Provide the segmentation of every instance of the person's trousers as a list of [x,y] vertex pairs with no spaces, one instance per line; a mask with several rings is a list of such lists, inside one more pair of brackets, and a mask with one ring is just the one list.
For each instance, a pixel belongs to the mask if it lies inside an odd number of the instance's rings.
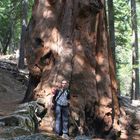
[[68,134],[68,128],[69,114],[69,107],[68,106],[64,106],[56,105],[55,112],[56,121],[55,124],[55,129],[56,133],[60,135],[63,134]]

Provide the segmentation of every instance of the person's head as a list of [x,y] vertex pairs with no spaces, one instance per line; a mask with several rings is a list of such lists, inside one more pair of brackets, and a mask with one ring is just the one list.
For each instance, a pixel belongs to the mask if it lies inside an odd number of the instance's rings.
[[68,86],[68,82],[66,80],[62,80],[61,85],[62,88],[67,88]]

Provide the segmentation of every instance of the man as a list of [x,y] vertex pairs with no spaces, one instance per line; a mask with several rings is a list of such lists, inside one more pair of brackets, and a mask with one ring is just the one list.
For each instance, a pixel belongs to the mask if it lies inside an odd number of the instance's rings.
[[55,126],[55,130],[58,135],[62,135],[62,138],[67,139],[69,139],[68,134],[68,129],[69,113],[69,104],[70,94],[68,88],[68,82],[66,80],[62,80],[61,85],[61,89],[57,89],[59,90],[57,91],[55,96],[54,97],[54,101],[56,102],[55,113],[56,121]]

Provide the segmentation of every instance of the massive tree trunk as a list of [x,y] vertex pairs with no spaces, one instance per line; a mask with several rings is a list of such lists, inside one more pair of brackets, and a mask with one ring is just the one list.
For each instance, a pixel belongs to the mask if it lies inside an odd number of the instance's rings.
[[[36,0],[33,9],[32,17],[28,26],[27,31],[25,45],[27,62],[31,75],[40,76],[40,81],[36,88],[32,91],[35,98],[42,97],[46,94],[49,94],[50,86],[55,84],[63,79],[67,79],[70,83],[71,97],[71,114],[70,133],[76,132],[78,126],[80,133],[101,134],[107,134],[113,130],[118,130],[118,124],[119,108],[117,96],[117,85],[115,77],[114,66],[112,56],[108,46],[108,36],[105,21],[104,0],[87,0],[89,1],[81,0]],[[53,116],[48,115],[45,120],[49,122]],[[46,125],[47,130],[52,130],[52,125]]]

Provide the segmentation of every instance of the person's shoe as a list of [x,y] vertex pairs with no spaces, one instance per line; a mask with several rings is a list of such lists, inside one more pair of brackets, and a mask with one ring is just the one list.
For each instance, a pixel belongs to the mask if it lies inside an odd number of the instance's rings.
[[63,134],[62,137],[63,139],[70,140],[70,138],[67,134]]

